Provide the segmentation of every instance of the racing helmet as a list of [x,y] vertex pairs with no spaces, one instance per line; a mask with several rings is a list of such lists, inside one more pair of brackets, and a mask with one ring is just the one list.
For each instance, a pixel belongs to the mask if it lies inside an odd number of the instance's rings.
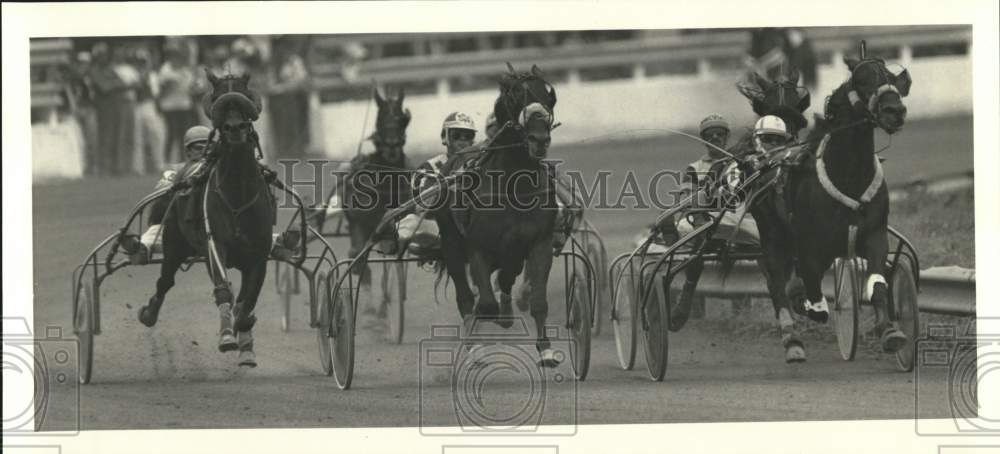
[[787,131],[786,123],[779,117],[771,115],[763,116],[755,123],[753,135],[757,136],[770,134],[782,136],[788,139],[792,136]]
[[703,135],[706,130],[713,128],[721,128],[729,132],[730,128],[728,123],[724,117],[718,114],[710,114],[701,121],[699,125],[699,135]]
[[476,131],[476,127],[474,122],[470,116],[462,112],[453,112],[444,119],[441,130],[442,144],[447,145],[447,138],[448,130],[455,129],[471,130],[474,134]]
[[211,131],[207,126],[197,125],[188,129],[185,134],[183,140],[183,146],[186,148],[193,143],[201,141],[208,142]]

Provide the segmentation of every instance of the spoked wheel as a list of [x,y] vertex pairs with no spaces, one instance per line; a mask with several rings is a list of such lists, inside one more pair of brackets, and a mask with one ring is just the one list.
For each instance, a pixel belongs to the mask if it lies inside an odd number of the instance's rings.
[[604,298],[609,294],[607,287],[608,271],[607,258],[607,254],[600,243],[596,240],[591,240],[587,246],[587,256],[590,262],[593,266],[596,274],[595,303],[593,307],[593,313],[596,314],[593,318],[592,334],[596,337],[600,335],[603,326],[604,316],[607,312],[606,302]]
[[325,273],[321,271],[317,274],[315,282],[316,290],[315,295],[318,312],[317,317],[317,337],[320,363],[325,375],[329,376],[333,374],[332,351],[333,340],[328,336],[331,317],[332,299],[330,293],[330,286]]
[[920,323],[918,307],[918,300],[916,284],[910,259],[906,255],[901,255],[893,272],[891,280],[890,296],[894,312],[900,329],[907,337],[907,344],[895,354],[897,361],[897,366],[900,371],[909,372],[913,370],[917,355],[916,341],[920,333]]
[[[666,372],[668,356],[668,323],[667,296],[661,283],[655,275],[649,278],[655,280],[652,290],[646,299],[645,310],[643,314],[643,332],[645,347],[647,368],[651,378],[655,381],[663,381]],[[641,295],[639,301],[639,307],[642,308]]]
[[391,343],[400,344],[403,338],[405,318],[405,311],[407,267],[405,262],[384,263],[382,286],[384,303],[387,313],[387,320],[389,329],[388,338]]
[[290,266],[280,266],[278,274],[276,277],[278,280],[278,293],[280,297],[282,306],[281,325],[281,329],[284,333],[290,330],[291,306],[292,296],[294,292],[294,269]]
[[333,374],[339,388],[343,390],[349,389],[353,378],[355,345],[355,306],[353,296],[353,289],[341,287],[340,291],[332,296],[332,302],[330,314],[330,339],[332,343],[332,352]]
[[615,292],[612,302],[612,308],[611,321],[615,338],[616,349],[620,366],[625,370],[630,370],[634,367],[637,343],[636,339],[638,326],[636,288],[636,282],[631,272],[626,271],[619,279],[617,271],[615,274],[617,282],[614,283]]
[[79,344],[79,367],[78,378],[80,384],[87,384],[91,381],[93,366],[94,331],[95,324],[94,305],[96,296],[93,285],[90,281],[85,281],[77,287],[77,297],[76,312],[74,316],[74,328]]
[[591,347],[591,331],[592,327],[591,296],[588,287],[588,283],[583,273],[577,272],[571,278],[569,291],[571,292],[567,314],[567,324],[570,336],[570,357],[573,363],[576,379],[581,381],[585,380],[589,370]]
[[835,328],[840,354],[843,360],[850,361],[854,359],[858,342],[859,306],[859,273],[857,264],[854,259],[837,258],[835,262],[835,296],[831,316]]

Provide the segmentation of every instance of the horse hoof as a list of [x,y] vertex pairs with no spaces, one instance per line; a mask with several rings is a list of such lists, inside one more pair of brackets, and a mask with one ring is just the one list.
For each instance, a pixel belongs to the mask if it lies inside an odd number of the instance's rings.
[[819,311],[807,310],[807,317],[811,320],[818,323],[827,323],[829,316],[829,311]]
[[151,314],[151,312],[147,306],[143,306],[139,312],[139,321],[147,327],[153,327],[157,321],[157,317]]
[[245,367],[256,368],[257,364],[254,351],[241,351],[239,355],[239,361],[238,365],[241,367]]
[[896,353],[904,347],[908,341],[907,336],[896,328],[887,329],[882,336],[881,345],[884,352],[889,354]]
[[786,348],[785,357],[785,361],[790,364],[795,363],[802,363],[806,361],[806,354],[804,348],[800,345],[791,345]]
[[227,352],[237,350],[239,347],[236,337],[234,336],[232,332],[226,331],[221,334],[218,348],[220,352]]

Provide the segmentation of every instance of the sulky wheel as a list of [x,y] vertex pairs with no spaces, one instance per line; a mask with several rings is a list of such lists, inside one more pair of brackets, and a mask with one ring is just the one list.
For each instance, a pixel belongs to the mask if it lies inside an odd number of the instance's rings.
[[616,349],[620,366],[625,370],[630,370],[634,367],[637,343],[636,339],[637,335],[638,319],[635,315],[637,313],[636,282],[631,272],[628,270],[622,274],[615,273],[614,294],[612,305],[611,321],[615,338]]
[[595,238],[587,243],[587,255],[588,259],[593,266],[596,274],[596,285],[593,312],[595,315],[593,325],[593,336],[599,336],[603,327],[604,315],[607,310],[605,298],[610,293],[607,287],[608,274],[607,253],[599,239]]
[[[656,280],[646,297],[645,309],[639,322],[642,322],[645,347],[647,368],[651,378],[655,381],[662,381],[666,374],[668,355],[668,312],[666,303],[667,299],[663,286],[656,277],[652,276],[646,279]],[[639,307],[642,312],[642,299],[636,299],[640,302]],[[644,291],[647,286],[645,283],[640,291]]]
[[96,301],[96,295],[92,282],[85,281],[77,287],[76,301],[74,319],[74,328],[79,344],[79,365],[78,378],[80,384],[88,384],[91,380],[93,368],[93,359],[95,316],[94,309]]
[[332,299],[330,293],[330,285],[325,273],[321,271],[316,276],[315,282],[316,290],[314,294],[318,311],[317,318],[317,337],[320,363],[325,375],[329,376],[333,374],[332,351],[333,340],[328,336],[331,317]]
[[355,346],[355,325],[356,319],[355,315],[356,301],[353,297],[357,294],[351,288],[342,286],[338,292],[332,296],[330,309],[329,338],[332,343],[331,347],[333,370],[333,374],[339,388],[343,390],[349,389],[353,378]]
[[588,282],[584,277],[584,273],[578,271],[570,278],[570,288],[566,290],[571,292],[567,314],[567,325],[569,329],[570,343],[570,357],[573,364],[576,379],[582,381],[586,379],[589,368],[591,349],[591,331],[592,323],[591,304],[592,300],[588,287]]
[[918,307],[918,297],[911,259],[905,255],[901,255],[891,277],[890,296],[893,309],[900,329],[907,337],[908,342],[903,348],[896,352],[897,366],[900,371],[909,372],[913,370],[917,355],[916,342],[920,333],[920,323]]
[[398,344],[402,343],[405,323],[405,311],[407,267],[406,262],[392,262],[384,264],[383,273],[382,291],[388,326],[388,338],[391,343]]
[[843,360],[850,361],[854,359],[858,342],[859,306],[860,297],[859,292],[860,273],[857,261],[853,259],[837,258],[834,264],[835,270],[835,291],[834,302],[831,315],[837,338],[840,354]]

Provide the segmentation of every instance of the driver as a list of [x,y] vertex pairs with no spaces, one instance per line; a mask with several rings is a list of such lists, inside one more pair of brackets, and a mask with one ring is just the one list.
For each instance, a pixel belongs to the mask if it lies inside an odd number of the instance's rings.
[[[181,178],[189,177],[200,172],[206,161],[203,159],[210,145],[211,129],[200,124],[186,130],[183,140],[185,162],[168,165],[154,188],[155,192],[174,185]],[[132,264],[141,265],[148,263],[153,253],[162,251],[162,224],[170,198],[164,196],[152,204],[149,219],[149,228],[139,237],[133,234],[127,234],[122,237],[121,245]],[[277,258],[288,258],[293,254],[299,239],[296,231],[289,231],[284,234],[275,234],[271,254]]]
[[[434,176],[440,176],[445,163],[458,152],[473,145],[476,135],[476,125],[469,114],[455,111],[446,116],[442,124],[440,134],[442,142],[445,147],[445,152],[433,157],[419,166],[412,180],[415,195],[433,185]],[[438,248],[440,239],[436,222],[425,222],[427,212],[419,206],[416,211],[405,216],[397,225],[398,239],[405,244],[409,240],[409,249],[416,255],[423,255],[430,251]]]

